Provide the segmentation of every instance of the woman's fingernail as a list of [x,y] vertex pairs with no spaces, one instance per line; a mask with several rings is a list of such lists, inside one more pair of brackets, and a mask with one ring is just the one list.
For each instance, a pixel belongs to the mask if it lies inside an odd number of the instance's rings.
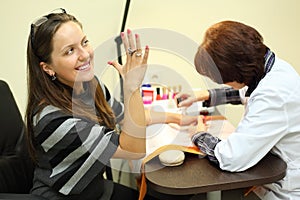
[[112,65],[112,61],[110,61],[106,62],[110,65]]
[[131,30],[129,29],[127,29],[127,34],[130,34],[131,32]]
[[124,37],[125,33],[123,32],[121,32],[121,37]]
[[136,40],[139,36],[138,34],[135,34],[135,35]]
[[148,50],[149,48],[149,46],[147,44],[145,48]]

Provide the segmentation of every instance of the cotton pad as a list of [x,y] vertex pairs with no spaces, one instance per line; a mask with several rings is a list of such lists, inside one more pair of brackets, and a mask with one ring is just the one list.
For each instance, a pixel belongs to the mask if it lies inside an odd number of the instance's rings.
[[184,152],[183,152],[179,150],[167,150],[159,155],[159,159],[162,164],[166,166],[176,166],[180,165],[184,162],[185,156]]

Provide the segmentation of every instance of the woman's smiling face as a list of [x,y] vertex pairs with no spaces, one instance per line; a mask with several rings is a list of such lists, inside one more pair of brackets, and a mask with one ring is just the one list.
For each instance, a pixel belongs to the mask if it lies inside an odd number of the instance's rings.
[[86,36],[83,32],[81,26],[74,22],[70,21],[61,25],[54,35],[52,40],[53,50],[51,54],[51,58],[52,62],[49,64],[45,63],[40,65],[51,77],[54,73],[59,81],[71,87],[76,83],[76,87],[78,86],[80,87],[75,89],[81,90],[82,82],[86,81],[90,81],[94,76],[94,53],[92,48]]

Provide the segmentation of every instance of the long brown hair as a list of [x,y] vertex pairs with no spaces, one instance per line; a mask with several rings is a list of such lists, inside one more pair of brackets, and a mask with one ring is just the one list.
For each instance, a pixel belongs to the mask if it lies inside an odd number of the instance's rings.
[[79,24],[82,29],[81,23],[72,15],[65,13],[61,13],[57,14],[51,14],[44,16],[47,20],[38,26],[32,25],[30,34],[28,38],[27,51],[27,74],[28,96],[28,100],[25,117],[27,129],[27,136],[29,144],[29,149],[33,158],[35,158],[35,150],[33,118],[35,114],[42,110],[45,106],[50,105],[60,108],[64,112],[76,116],[82,116],[94,121],[95,123],[99,123],[113,129],[115,126],[115,118],[112,110],[106,100],[100,85],[96,78],[86,83],[95,100],[95,107],[88,106],[76,98],[72,98],[73,89],[63,84],[57,80],[52,81],[50,76],[41,68],[39,63],[42,61],[51,64],[51,54],[53,50],[53,43],[52,38],[61,25],[67,22],[72,21]]
[[202,43],[199,47],[194,60],[197,71],[201,74],[210,78],[219,84],[235,81],[239,83],[244,83],[248,86],[252,84],[258,79],[262,77],[264,72],[264,55],[267,49],[267,48],[263,43],[263,38],[258,31],[251,27],[242,23],[233,21],[222,21],[211,26],[206,32]]

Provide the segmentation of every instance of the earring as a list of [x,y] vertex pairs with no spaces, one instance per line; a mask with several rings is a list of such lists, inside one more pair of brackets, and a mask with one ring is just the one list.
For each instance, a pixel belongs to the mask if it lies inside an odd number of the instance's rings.
[[51,77],[51,80],[54,81],[56,80],[56,77],[54,73]]

